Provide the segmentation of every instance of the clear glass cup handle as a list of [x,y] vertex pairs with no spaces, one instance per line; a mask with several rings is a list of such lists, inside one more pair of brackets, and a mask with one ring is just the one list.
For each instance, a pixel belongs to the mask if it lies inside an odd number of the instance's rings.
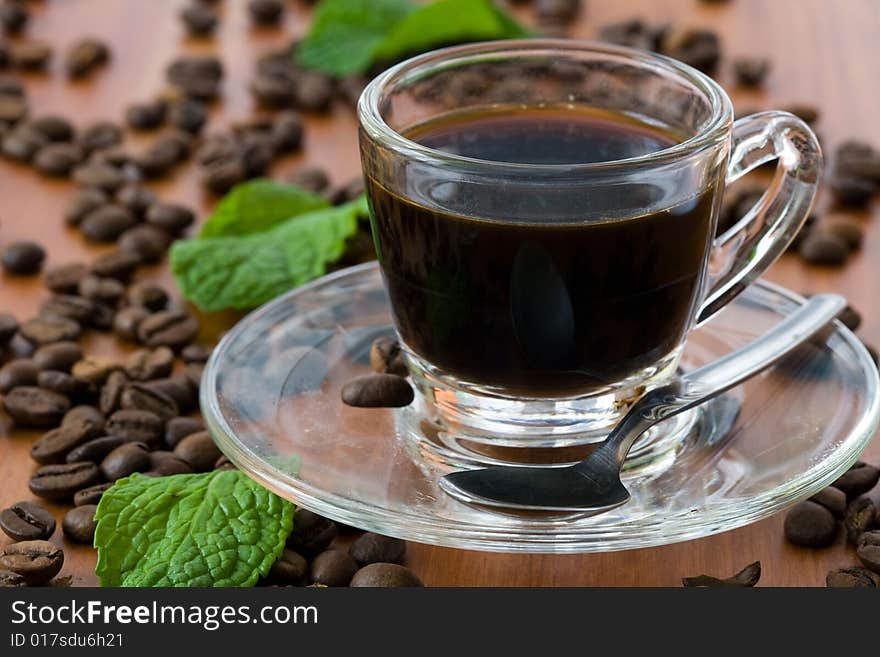
[[711,255],[707,291],[696,322],[703,323],[739,294],[768,268],[788,246],[807,218],[816,193],[822,167],[822,154],[817,138],[805,123],[790,113],[778,111],[768,111],[747,116],[734,122],[732,133],[732,151],[727,172],[728,184],[772,159],[778,158],[777,171],[768,189],[755,205],[733,226],[715,239]]

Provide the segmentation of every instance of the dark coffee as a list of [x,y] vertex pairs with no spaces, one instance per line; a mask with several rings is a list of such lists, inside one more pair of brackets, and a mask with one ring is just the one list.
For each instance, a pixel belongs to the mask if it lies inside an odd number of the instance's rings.
[[[562,397],[595,392],[657,363],[679,345],[693,317],[703,284],[702,273],[714,230],[717,181],[709,181],[697,195],[683,203],[639,216],[619,217],[612,214],[622,197],[662,209],[663,189],[649,178],[625,185],[565,188],[548,185],[546,194],[520,194],[514,185],[458,185],[446,182],[446,189],[408,172],[408,199],[401,198],[372,178],[367,180],[375,241],[400,336],[411,350],[447,374],[505,392],[537,397]],[[519,164],[580,164],[624,159],[659,151],[682,141],[675,134],[620,114],[593,110],[503,108],[443,116],[410,130],[405,136],[426,146],[472,158]],[[609,213],[584,214],[588,194],[590,208],[609,208]]]

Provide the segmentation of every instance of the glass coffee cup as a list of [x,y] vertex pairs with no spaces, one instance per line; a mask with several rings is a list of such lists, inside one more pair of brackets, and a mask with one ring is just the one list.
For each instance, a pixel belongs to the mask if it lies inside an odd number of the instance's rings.
[[[815,136],[801,120],[785,112],[762,112],[733,122],[730,100],[713,80],[680,62],[655,54],[603,44],[563,40],[522,40],[465,45],[417,56],[386,71],[370,82],[359,101],[360,145],[374,241],[397,333],[426,412],[446,430],[480,444],[520,447],[574,446],[602,439],[634,400],[675,373],[689,332],[717,312],[762,273],[784,251],[807,217],[821,172],[821,153]],[[770,160],[779,160],[768,192],[734,225],[716,235],[721,200],[725,186]]]

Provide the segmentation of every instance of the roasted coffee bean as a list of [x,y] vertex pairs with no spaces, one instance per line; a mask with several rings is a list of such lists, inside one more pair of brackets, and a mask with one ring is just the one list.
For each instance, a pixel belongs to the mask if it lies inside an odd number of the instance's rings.
[[535,0],[533,4],[538,21],[542,24],[566,24],[572,22],[577,16],[580,11],[581,0]]
[[89,357],[76,362],[72,367],[71,372],[75,377],[96,385],[102,385],[113,371],[121,369],[121,366],[116,362],[106,359],[94,357]]
[[68,176],[71,172],[83,159],[82,149],[76,144],[70,143],[50,143],[38,150],[34,156],[33,162],[36,169],[48,175],[62,177]]
[[[21,81],[15,78],[6,76],[7,77],[0,77],[0,97],[16,97],[21,98],[25,97],[25,88]],[[841,144],[841,148],[845,147]]]
[[110,242],[114,241],[127,230],[137,223],[135,216],[127,208],[117,205],[104,205],[87,214],[80,223],[80,228],[83,234],[87,239],[97,242]]
[[[864,462],[858,461],[851,468],[835,481],[832,485],[837,488],[843,491],[849,499],[855,498],[869,491],[874,488],[880,479],[880,470]],[[843,321],[846,326],[851,327],[842,317],[838,317]],[[857,327],[860,322],[850,322]]]
[[301,71],[297,84],[294,88],[297,106],[307,111],[320,112],[326,112],[331,108],[335,90],[332,78],[314,71]]
[[75,378],[70,374],[66,372],[50,370],[45,370],[38,373],[37,384],[40,388],[56,392],[67,397],[72,400],[84,398],[90,396],[94,391],[93,385]]
[[105,483],[97,484],[77,491],[74,495],[73,501],[75,506],[94,505],[98,504],[104,492],[114,485],[111,481]]
[[132,353],[126,361],[125,368],[127,374],[133,381],[146,381],[169,376],[173,370],[174,362],[174,352],[167,347],[159,347],[153,350],[147,349],[140,349]]
[[12,314],[4,312],[0,312],[0,349],[5,348],[16,334],[19,327],[18,322]]
[[65,457],[70,451],[95,437],[95,430],[90,424],[82,423],[58,427],[46,433],[32,445],[30,452],[31,458],[40,465],[56,464],[65,462]]
[[357,563],[348,553],[339,549],[330,549],[319,554],[314,560],[311,565],[310,579],[312,583],[316,583],[331,587],[347,586],[358,569]]
[[275,148],[274,143],[270,137],[256,134],[251,134],[244,137],[242,141],[240,160],[244,168],[246,177],[251,178],[263,175],[267,172],[275,156]]
[[123,140],[123,133],[121,128],[115,123],[108,121],[97,121],[87,126],[82,132],[79,139],[79,143],[87,155],[95,152],[104,150],[121,144]]
[[208,6],[198,1],[194,1],[183,8],[180,13],[180,17],[190,35],[197,36],[206,36],[212,34],[217,26],[218,20],[217,14]]
[[403,563],[406,551],[406,543],[402,540],[370,532],[366,532],[356,539],[349,548],[349,552],[361,567],[373,563]]
[[29,501],[22,501],[14,504],[0,512],[0,529],[15,541],[46,540],[54,533],[56,522],[51,513],[38,503]]
[[104,428],[105,422],[105,417],[96,407],[88,405],[79,405],[72,408],[66,413],[65,413],[61,422],[61,427],[73,426],[83,424],[90,426],[95,435],[100,435]]
[[143,263],[156,263],[164,256],[171,242],[170,236],[161,229],[151,225],[138,225],[125,231],[118,239],[118,246],[120,250],[135,253]]
[[3,569],[0,569],[0,588],[19,588],[28,586],[26,580],[20,575],[11,571]]
[[108,419],[105,428],[108,435],[119,436],[131,441],[143,442],[149,446],[158,446],[163,437],[163,420],[150,411],[126,409],[114,412]]
[[79,280],[88,273],[88,267],[82,263],[71,263],[51,268],[46,272],[43,281],[44,285],[53,292],[61,294],[74,294],[77,292]]
[[150,460],[150,466],[149,471],[161,476],[166,476],[180,474],[189,474],[194,472],[191,465],[173,453],[168,451],[154,451],[149,454]]
[[674,27],[665,31],[660,43],[661,51],[665,54],[680,60],[705,73],[713,73],[716,69],[721,56],[720,42],[717,34],[709,30],[684,27]]
[[286,74],[279,75],[268,73],[258,72],[256,76],[251,80],[250,87],[251,92],[260,105],[267,108],[278,109],[290,108],[297,103],[296,85],[298,81],[296,75]]
[[164,123],[166,116],[167,106],[164,101],[157,99],[158,100],[140,102],[129,105],[125,112],[125,121],[130,128],[137,130],[152,130],[158,128]]
[[137,339],[137,330],[141,322],[150,314],[147,309],[137,306],[131,306],[122,309],[114,316],[113,329],[116,334],[124,339],[133,341]]
[[397,340],[390,337],[380,337],[373,342],[370,352],[370,365],[374,372],[382,374],[394,374],[400,376],[405,376],[408,374],[406,363]]
[[196,394],[196,390],[188,379],[183,376],[174,376],[150,381],[143,384],[148,388],[160,392],[174,400],[181,413],[187,413],[195,409],[197,403]]
[[78,286],[79,295],[87,299],[104,303],[114,304],[121,299],[125,291],[123,284],[116,279],[99,277],[91,274],[82,278]]
[[[22,97],[17,97],[9,95],[0,95],[0,123],[9,125],[17,123],[25,119],[28,113],[28,106],[26,100]],[[5,143],[4,145],[4,153],[9,155]]]
[[97,509],[95,504],[77,505],[66,513],[62,521],[62,529],[66,538],[75,542],[91,545],[93,541],[97,523],[94,517]]
[[117,189],[125,182],[125,176],[117,167],[101,161],[88,161],[75,168],[72,172],[73,181],[82,186],[100,189],[110,193],[114,192]]
[[109,199],[106,193],[98,189],[85,189],[80,192],[65,212],[64,219],[67,224],[73,226],[78,226],[87,215],[99,208],[107,204]]
[[65,56],[65,70],[70,78],[81,78],[86,77],[110,60],[110,49],[104,42],[93,38],[85,38],[77,41],[70,46]]
[[121,281],[126,281],[140,264],[140,260],[138,256],[129,252],[119,250],[115,250],[98,257],[92,264],[92,272],[98,276],[114,278]]
[[198,163],[203,166],[207,166],[222,161],[232,159],[238,156],[239,150],[238,142],[233,135],[226,133],[212,133],[207,136],[196,152],[195,158]]
[[14,388],[22,386],[31,386],[37,383],[39,371],[37,364],[32,359],[26,358],[19,358],[8,362],[0,368],[0,393],[6,393]]
[[159,178],[166,175],[177,164],[185,159],[187,155],[187,146],[175,136],[167,135],[158,139],[137,157],[136,162],[146,178]]
[[185,346],[195,339],[199,330],[199,324],[195,317],[184,312],[174,311],[160,311],[144,319],[138,326],[138,336],[140,341],[147,346],[152,347],[165,346],[175,349]]
[[825,507],[810,501],[804,501],[791,508],[785,516],[784,529],[786,538],[794,544],[806,547],[824,547],[833,543],[837,533],[837,525],[833,514]]
[[761,565],[759,561],[750,564],[733,576],[728,578],[722,579],[707,575],[700,575],[693,577],[686,577],[681,580],[684,587],[754,587],[760,579],[761,573]]
[[102,436],[88,441],[76,447],[69,452],[64,459],[66,463],[85,462],[87,461],[98,464],[111,452],[118,447],[129,442],[134,442],[118,436]]
[[92,315],[89,319],[89,326],[99,331],[107,331],[111,330],[115,316],[115,311],[114,306],[98,302],[94,302],[94,311]]
[[843,206],[858,208],[864,208],[878,189],[877,184],[871,181],[851,176],[839,175],[828,181],[828,185],[832,192],[836,201]]
[[221,196],[227,193],[236,185],[244,181],[247,177],[247,173],[242,162],[237,158],[213,163],[204,168],[202,182],[206,190],[217,196]]
[[783,110],[793,114],[808,124],[813,124],[818,121],[820,114],[818,109],[816,106],[803,103],[796,103],[783,108]]
[[95,305],[93,301],[80,296],[55,294],[40,305],[39,317],[50,320],[59,318],[69,320],[81,325],[88,322],[94,314]]
[[38,243],[30,241],[20,241],[10,243],[4,248],[0,257],[0,262],[7,273],[18,275],[31,275],[39,272],[45,258],[45,251]]
[[14,358],[27,358],[31,357],[36,349],[36,345],[35,345],[24,337],[20,332],[16,332],[8,342],[6,346],[9,355]]
[[249,0],[248,9],[252,20],[255,24],[264,26],[277,25],[280,21],[283,14],[284,8],[283,4],[281,0]]
[[125,410],[142,410],[151,412],[160,418],[163,422],[180,414],[175,401],[166,394],[140,383],[132,383],[124,386],[120,399],[120,406]]
[[101,462],[100,469],[103,476],[109,481],[115,481],[137,472],[144,472],[150,468],[149,450],[146,444],[138,442],[130,442],[119,446],[109,453]]
[[27,24],[30,16],[26,6],[15,0],[6,0],[0,7],[0,23],[7,34],[16,34],[22,31]]
[[94,463],[84,462],[77,462],[68,464],[46,465],[38,469],[29,482],[29,489],[33,494],[45,499],[56,501],[65,501],[71,499],[74,493],[81,489],[98,483],[100,476],[100,471]]
[[736,79],[739,84],[750,87],[757,87],[763,84],[770,70],[770,62],[767,58],[757,57],[741,57],[733,60],[733,68]]
[[215,462],[222,454],[207,431],[200,431],[183,438],[174,448],[174,454],[186,462],[197,472],[206,472],[212,470]]
[[865,567],[876,573],[880,573],[880,530],[876,530],[865,532],[860,535],[857,542],[857,555]]
[[184,369],[184,376],[190,385],[194,390],[198,391],[200,387],[204,369],[204,363],[191,362],[193,363],[187,363]]
[[33,386],[22,386],[11,389],[4,397],[3,401],[4,409],[19,427],[48,427],[57,425],[65,413],[70,407],[70,403],[67,398],[54,392]]
[[52,115],[46,115],[34,119],[30,122],[30,126],[35,130],[43,134],[49,142],[69,142],[73,140],[75,136],[75,129],[71,122],[63,117]]
[[184,437],[200,432],[204,430],[204,426],[201,421],[188,417],[177,417],[168,421],[165,428],[165,444],[167,448],[173,450]]
[[155,203],[147,211],[145,217],[146,222],[159,228],[172,235],[176,235],[181,233],[192,225],[195,220],[195,215],[190,209],[182,205],[171,203]]
[[137,218],[143,218],[150,206],[158,202],[158,198],[155,192],[144,186],[136,183],[132,183],[124,186],[118,190],[115,196],[115,201],[122,206],[128,208]]
[[130,306],[139,307],[151,311],[158,311],[166,308],[169,300],[168,293],[160,286],[151,282],[139,282],[130,286],[126,292],[125,299]]
[[200,133],[208,119],[208,113],[204,104],[195,100],[184,98],[173,104],[170,109],[169,114],[169,121],[174,127],[191,134],[196,135]]
[[103,414],[108,415],[119,409],[123,390],[129,382],[128,376],[123,371],[113,371],[107,378],[101,389],[99,401],[99,406],[100,410]]
[[[45,136],[33,129],[29,124],[19,123],[16,127],[4,135],[0,144],[0,149],[7,158],[22,162],[31,162],[38,151],[48,143]],[[4,116],[9,116],[8,112],[15,108],[8,105],[13,104],[20,105],[22,112],[27,111],[23,100],[7,98],[0,96],[0,124],[2,124]]]
[[194,344],[190,344],[183,348],[181,352],[181,357],[185,363],[206,363],[210,356],[212,350],[204,345]]
[[30,585],[41,585],[46,583],[59,573],[64,563],[64,552],[59,548],[46,540],[31,540],[10,544],[0,550],[0,569],[17,573]]
[[265,583],[283,586],[306,586],[309,582],[309,568],[307,560],[301,554],[289,549],[285,549],[282,554],[272,567],[266,577]]
[[355,573],[350,582],[350,587],[424,587],[423,583],[418,576],[409,569],[401,565],[390,563],[373,563],[362,568]]
[[303,120],[300,114],[294,111],[285,111],[279,113],[276,117],[272,125],[270,135],[274,145],[276,153],[291,153],[300,150],[302,145],[303,127]]
[[330,184],[329,178],[325,170],[319,167],[313,166],[307,166],[297,170],[287,179],[292,183],[311,191],[319,194],[326,190]]
[[168,82],[182,91],[185,95],[202,100],[211,100],[217,97],[223,74],[222,64],[216,56],[210,55],[182,56],[172,62],[165,71]]
[[215,463],[213,469],[216,470],[237,470],[236,466],[230,461],[226,455],[222,455]]
[[844,517],[844,527],[846,531],[847,540],[851,544],[856,544],[860,535],[874,526],[876,519],[876,509],[872,500],[866,497],[860,497],[851,501],[847,506]]
[[858,567],[849,567],[830,571],[826,576],[826,587],[852,588],[875,588],[880,587],[880,576],[864,568]]
[[351,406],[360,407],[401,407],[409,405],[414,400],[414,392],[409,383],[402,377],[391,374],[373,374],[355,378],[343,386],[341,396],[344,403]]
[[338,531],[337,525],[332,521],[306,509],[298,509],[296,513],[296,520],[292,531],[287,540],[287,546],[308,557],[313,556],[325,550],[337,535]]
[[829,266],[841,266],[845,262],[849,252],[847,245],[836,235],[814,228],[802,241],[799,248],[799,253],[809,264]]

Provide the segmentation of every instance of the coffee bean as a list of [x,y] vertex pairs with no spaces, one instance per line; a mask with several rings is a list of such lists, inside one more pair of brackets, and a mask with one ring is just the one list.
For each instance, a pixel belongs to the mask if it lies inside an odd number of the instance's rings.
[[138,326],[138,337],[143,344],[150,347],[166,346],[176,350],[192,342],[197,336],[199,329],[199,324],[195,317],[184,312],[174,311],[160,311],[144,319]]
[[98,121],[89,125],[83,129],[78,142],[87,155],[98,151],[102,151],[121,144],[123,140],[123,133],[121,128],[115,123],[108,121]]
[[347,586],[358,569],[356,561],[347,553],[339,549],[330,549],[319,554],[311,564],[310,581],[330,587]]
[[22,501],[14,504],[0,512],[0,529],[15,541],[46,540],[53,534],[56,526],[55,520],[51,513],[38,503],[29,501]]
[[[151,311],[158,311],[163,309],[167,306],[169,299],[168,293],[160,286],[151,282],[139,282],[130,286],[126,292],[125,300],[129,305]],[[142,316],[146,317],[146,313]]]
[[180,474],[189,474],[195,472],[190,464],[174,454],[172,451],[154,451],[150,453],[150,466],[149,471],[155,473],[160,476],[166,476]]
[[877,190],[877,183],[852,176],[837,175],[828,181],[828,185],[835,199],[840,205],[848,207],[861,208],[865,207]]
[[117,411],[112,414],[107,421],[105,428],[108,435],[119,436],[131,441],[142,442],[150,446],[158,446],[163,436],[163,420],[151,412],[143,410],[134,410],[128,409]]
[[78,226],[86,216],[95,210],[107,204],[109,199],[106,193],[98,189],[87,189],[80,192],[65,212],[64,219],[67,224],[73,226]]
[[167,110],[167,106],[165,102],[161,100],[140,102],[129,105],[125,112],[125,121],[130,128],[143,131],[156,129],[164,123]]
[[876,518],[876,509],[872,500],[866,497],[860,497],[851,501],[847,506],[844,517],[844,527],[846,531],[847,540],[851,544],[856,544],[860,535],[874,526]]
[[280,109],[289,108],[296,104],[297,98],[296,86],[298,77],[294,74],[276,74],[259,72],[251,81],[250,86],[251,92],[260,106],[273,109]]
[[150,388],[140,383],[132,383],[124,386],[120,399],[120,406],[125,410],[139,410],[148,411],[159,417],[163,422],[180,414],[175,401],[167,395],[157,390]]
[[194,390],[198,391],[200,387],[202,376],[203,378],[204,364],[202,363],[193,362],[191,363],[187,363],[184,369],[184,376]]
[[159,178],[169,173],[172,167],[188,157],[188,145],[181,140],[178,135],[165,135],[157,140],[138,156],[136,162],[146,178]]
[[[21,162],[31,162],[38,151],[48,143],[45,136],[35,130],[28,124],[20,122],[14,128],[3,136],[0,145],[0,149],[7,158]],[[23,100],[7,98],[0,96],[0,125],[4,116],[9,116],[9,112],[14,109],[10,104],[19,104],[22,112],[27,111]]]
[[147,445],[139,442],[130,442],[119,446],[109,453],[101,462],[100,469],[103,476],[109,481],[116,481],[137,472],[142,472],[150,469],[150,459]]
[[205,189],[216,196],[220,196],[224,195],[228,192],[236,185],[244,181],[247,177],[247,173],[241,160],[237,158],[213,163],[204,168],[202,183]]
[[82,149],[75,143],[50,143],[39,149],[34,156],[33,162],[36,169],[50,176],[64,177],[69,175],[74,168],[81,162],[84,156]]
[[145,383],[145,387],[159,392],[173,399],[181,413],[187,413],[195,409],[197,400],[196,397],[196,390],[188,379],[182,375],[152,380]]
[[313,556],[325,550],[337,535],[338,531],[337,525],[332,521],[306,509],[297,509],[296,514],[296,520],[292,531],[287,540],[287,547],[307,556]]
[[158,197],[155,192],[144,186],[136,183],[132,183],[124,186],[117,191],[115,197],[115,201],[120,205],[129,209],[137,218],[144,218],[149,208],[158,202]]
[[360,566],[381,562],[398,564],[403,562],[406,551],[406,543],[402,540],[370,532],[366,532],[356,539],[349,548],[349,552]]
[[799,250],[800,254],[808,264],[831,266],[840,266],[845,262],[849,252],[847,245],[837,236],[819,229],[813,229],[802,241]]
[[830,571],[826,576],[826,587],[852,588],[875,588],[880,587],[880,576],[864,568],[858,567],[849,567]]
[[169,122],[175,127],[187,133],[194,135],[198,135],[202,130],[208,119],[208,113],[204,104],[198,101],[192,99],[184,98],[173,104],[170,109],[169,114]]
[[61,570],[64,560],[64,554],[62,550],[51,543],[43,540],[31,540],[10,544],[0,550],[0,569],[10,571],[22,576],[29,585],[39,585],[44,584],[50,580]]
[[78,288],[79,294],[83,297],[90,300],[111,304],[115,304],[121,298],[125,291],[125,287],[118,280],[110,278],[103,278],[91,274],[81,278]]
[[190,344],[183,348],[181,352],[181,357],[185,363],[206,363],[210,357],[212,350],[204,345],[194,344]]
[[94,393],[94,389],[92,385],[86,382],[77,379],[67,372],[48,370],[40,371],[37,378],[37,385],[41,388],[59,393],[72,400],[76,400],[88,397]]
[[52,115],[46,115],[34,119],[29,123],[33,129],[44,135],[49,142],[69,142],[73,140],[75,136],[75,129],[70,121],[63,117]]
[[355,573],[350,583],[350,587],[423,587],[424,585],[415,573],[403,566],[391,563],[373,563],[362,568]]
[[182,56],[173,61],[166,70],[166,79],[174,86],[180,89],[185,95],[202,100],[211,100],[217,97],[223,74],[222,64],[216,56],[210,55],[195,55],[193,56]]
[[36,384],[39,372],[38,367],[32,359],[20,358],[8,362],[0,368],[0,393],[6,393],[14,388],[22,386],[31,386]]
[[56,501],[65,501],[70,499],[77,490],[96,484],[100,478],[100,471],[94,463],[82,462],[47,465],[40,467],[29,481],[29,489],[33,494],[45,499]]
[[876,573],[880,573],[880,530],[876,530],[864,532],[860,535],[857,542],[857,555],[865,567]]
[[784,529],[786,538],[794,544],[806,547],[824,547],[833,543],[837,532],[837,525],[832,513],[825,507],[810,501],[806,501],[798,504],[791,508],[785,516]]
[[92,38],[84,38],[73,43],[67,51],[65,57],[65,70],[70,78],[84,78],[108,62],[110,58],[110,50],[105,42]]
[[843,491],[849,499],[855,498],[873,489],[880,479],[880,470],[864,462],[858,461],[851,468],[835,481],[832,485],[837,488]]
[[95,312],[95,305],[93,301],[74,295],[67,295],[55,294],[40,305],[39,316],[46,320],[62,319],[71,321],[81,325],[88,322]]
[[275,147],[276,154],[291,153],[300,150],[302,146],[303,128],[303,120],[301,115],[294,111],[282,111],[276,117],[271,128],[271,138]]
[[131,211],[124,207],[116,205],[104,205],[94,210],[85,216],[80,224],[80,228],[84,236],[91,241],[100,242],[108,242],[115,241],[124,232],[135,225],[137,221]]
[[146,214],[145,219],[147,223],[162,229],[168,233],[174,235],[180,234],[195,222],[195,215],[190,209],[182,205],[171,203],[156,203],[150,207]]
[[181,19],[190,35],[197,36],[207,36],[214,32],[218,21],[217,15],[211,8],[200,2],[196,1],[189,4],[181,10],[180,15]]
[[31,275],[39,272],[45,258],[45,250],[38,244],[29,240],[9,243],[3,250],[0,260],[4,270],[8,273],[18,275]]
[[408,373],[405,360],[401,351],[400,346],[396,339],[389,337],[380,337],[373,342],[370,351],[370,365],[374,372],[382,374],[394,374],[400,376],[406,376]]
[[355,378],[343,386],[341,396],[344,403],[351,406],[362,407],[401,407],[409,405],[414,400],[414,393],[412,388],[404,378],[390,374],[373,374]]
[[119,250],[115,250],[98,257],[92,264],[92,272],[98,276],[114,278],[121,281],[126,281],[140,264],[140,258],[136,255],[129,252]]
[[129,442],[134,442],[118,436],[101,436],[101,437],[86,441],[68,452],[64,460],[66,463],[85,462],[87,461],[98,464],[110,453],[118,447]]
[[534,0],[534,9],[539,23],[544,24],[566,24],[571,22],[576,18],[580,11],[581,0]]
[[143,348],[134,352],[127,358],[125,367],[126,372],[131,379],[137,381],[145,381],[169,376],[174,366],[174,354],[168,347],[159,347],[153,350]]
[[796,103],[783,108],[783,110],[793,114],[808,124],[813,124],[818,121],[820,114],[819,110],[816,106],[803,103]]
[[30,17],[30,15],[25,5],[13,0],[7,0],[4,4],[0,5],[0,23],[7,34],[16,34],[21,32],[27,24]]
[[98,504],[104,492],[114,485],[111,481],[91,486],[80,490],[75,493],[73,498],[75,506],[94,505]]
[[177,446],[182,439],[190,435],[200,432],[204,430],[204,426],[201,421],[188,417],[177,417],[170,420],[166,423],[164,439],[167,447],[172,450]]
[[79,505],[68,511],[65,515],[62,522],[62,529],[66,538],[75,542],[91,545],[93,541],[97,523],[94,518],[97,508],[95,504],[89,504],[85,505]]
[[24,427],[47,427],[57,425],[70,406],[69,399],[57,393],[32,386],[21,386],[11,389],[5,396],[3,400],[4,408],[9,416],[14,420],[17,426]]
[[741,57],[733,60],[733,69],[738,83],[744,86],[753,87],[758,87],[762,85],[768,75],[770,68],[770,62],[767,58],[757,57]]
[[99,401],[99,406],[100,410],[103,414],[108,415],[119,409],[123,390],[129,382],[128,376],[123,371],[113,371],[107,378],[101,389]]
[[305,586],[309,581],[309,568],[307,560],[301,554],[289,549],[285,549],[279,559],[274,563],[267,576],[265,582],[269,584],[284,586]]
[[56,428],[46,433],[32,445],[30,452],[31,458],[41,465],[56,464],[65,462],[65,457],[71,450],[96,437],[95,429],[91,424],[81,423],[79,424],[70,424]]
[[119,364],[107,359],[99,358],[86,358],[73,364],[71,372],[77,378],[98,385],[102,385],[113,371],[121,369]]
[[61,422],[62,427],[84,424],[90,426],[95,435],[100,435],[104,428],[105,422],[105,417],[98,409],[93,406],[85,405],[79,405],[70,409],[64,416]]
[[171,242],[170,236],[162,230],[152,225],[138,225],[125,231],[119,238],[118,245],[120,250],[136,254],[143,263],[156,263],[164,256]]
[[0,588],[19,588],[28,586],[26,580],[20,575],[11,571],[3,569],[0,569]]
[[125,177],[121,170],[107,163],[99,161],[88,161],[75,168],[72,172],[72,179],[78,184],[85,187],[96,188],[107,192],[112,193],[122,185],[125,181]]
[[136,306],[124,308],[117,313],[114,319],[113,330],[122,338],[133,341],[137,339],[137,329],[139,325],[149,314],[148,310],[144,308]]
[[34,344],[25,338],[20,332],[16,332],[6,345],[7,350],[10,356],[14,358],[28,358],[32,356],[36,348]]
[[197,472],[206,472],[212,470],[215,462],[222,454],[207,431],[201,431],[189,435],[180,440],[174,448],[174,454],[186,462]]
[[319,112],[326,112],[331,108],[335,90],[332,78],[314,71],[301,71],[296,85],[294,89],[296,96],[296,106],[306,111]]
[[12,314],[4,312],[0,312],[0,349],[5,348],[17,333],[19,327],[18,322]]
[[50,291],[61,294],[75,294],[78,287],[79,280],[88,273],[88,268],[85,264],[79,263],[70,263],[51,268],[46,273],[43,280],[44,284]]

